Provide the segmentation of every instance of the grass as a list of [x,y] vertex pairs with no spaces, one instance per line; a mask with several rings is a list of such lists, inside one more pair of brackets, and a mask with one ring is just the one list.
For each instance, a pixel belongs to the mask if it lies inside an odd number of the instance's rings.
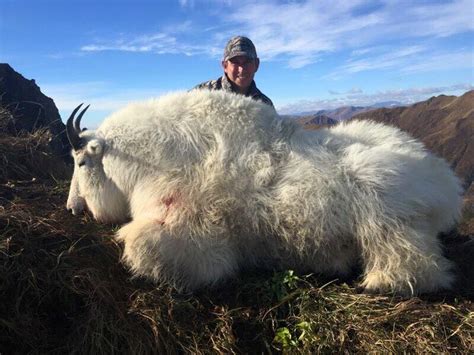
[[43,198],[25,199],[18,198],[0,210],[0,268],[2,301],[0,305],[0,341],[2,353],[18,352],[63,353],[173,353],[177,352],[204,353],[293,352],[297,353],[338,352],[449,352],[468,353],[474,343],[474,315],[472,302],[466,297],[437,296],[433,299],[416,298],[405,300],[390,297],[359,294],[353,284],[323,281],[312,275],[296,275],[290,271],[275,272],[256,270],[247,272],[216,289],[205,289],[196,294],[179,294],[166,285],[154,285],[143,280],[132,280],[120,262],[121,247],[113,237],[114,227],[97,225],[88,216],[78,219],[68,215],[63,207],[65,191],[37,182],[35,192],[43,191],[50,204],[45,206]]
[[[298,275],[289,270],[248,270],[214,289],[205,289],[193,294],[181,294],[164,284],[156,285],[141,279],[132,279],[120,260],[123,247],[113,238],[118,226],[96,224],[89,215],[74,217],[65,210],[68,182],[52,176],[58,162],[50,166],[37,159],[36,153],[53,160],[47,148],[47,139],[41,140],[46,133],[36,133],[15,138],[0,136],[0,150],[4,164],[0,166],[0,353],[102,354],[125,353],[141,354],[156,353],[375,353],[472,353],[474,349],[474,310],[472,289],[458,289],[450,293],[403,299],[385,295],[368,295],[357,292],[357,279],[344,281],[324,279],[315,275]],[[451,240],[469,237],[452,235]],[[473,278],[466,277],[465,282],[473,284]],[[70,168],[63,166],[66,172],[70,175]]]

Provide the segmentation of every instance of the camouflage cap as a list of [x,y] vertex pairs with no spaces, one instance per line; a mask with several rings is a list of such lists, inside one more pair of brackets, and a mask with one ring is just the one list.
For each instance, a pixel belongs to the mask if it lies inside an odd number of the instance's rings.
[[245,56],[251,59],[256,59],[257,57],[256,49],[254,45],[250,39],[246,37],[241,36],[237,36],[230,39],[225,47],[223,59],[225,61],[234,57],[239,56]]

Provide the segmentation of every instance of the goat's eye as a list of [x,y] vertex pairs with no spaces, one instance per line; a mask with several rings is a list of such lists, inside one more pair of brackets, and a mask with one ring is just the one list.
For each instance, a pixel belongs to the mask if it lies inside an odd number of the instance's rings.
[[86,164],[85,161],[80,161],[78,164],[79,167],[81,167],[85,165]]

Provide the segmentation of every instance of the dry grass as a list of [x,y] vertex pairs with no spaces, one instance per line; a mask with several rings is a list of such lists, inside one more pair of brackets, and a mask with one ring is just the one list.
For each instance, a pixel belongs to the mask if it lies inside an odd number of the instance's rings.
[[[29,180],[39,178],[53,178],[64,179],[70,176],[70,170],[65,166],[63,161],[51,154],[48,145],[52,137],[50,132],[44,128],[31,133],[25,132],[19,132],[15,137],[7,134],[0,134],[0,181],[4,182],[10,180]],[[4,108],[0,106],[0,132],[5,132],[9,123],[13,118],[11,114]]]
[[[64,208],[67,192],[67,182],[53,180],[48,170],[38,164],[35,154],[43,149],[29,149],[36,138],[29,136],[8,140],[9,146],[1,145],[2,159],[10,162],[0,168],[0,353],[91,353],[95,354],[126,353],[140,354],[153,353],[350,353],[403,353],[472,353],[474,341],[474,309],[471,292],[463,290],[443,295],[434,295],[406,300],[385,296],[358,294],[355,279],[344,282],[326,280],[310,275],[295,275],[290,271],[250,270],[215,289],[205,289],[195,294],[180,294],[166,285],[155,285],[139,279],[132,280],[120,262],[122,248],[113,237],[117,226],[97,225],[87,214],[81,218],[71,216]],[[12,159],[18,152],[31,152],[30,156]]]

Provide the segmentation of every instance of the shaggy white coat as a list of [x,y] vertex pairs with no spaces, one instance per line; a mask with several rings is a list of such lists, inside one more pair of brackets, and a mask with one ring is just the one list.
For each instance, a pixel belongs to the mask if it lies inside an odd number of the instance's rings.
[[396,128],[368,121],[355,121],[316,131],[305,131],[293,122],[281,119],[271,107],[239,95],[206,90],[172,94],[146,102],[134,103],[108,117],[96,131],[86,131],[81,134],[88,142],[84,149],[72,153],[76,164],[67,206],[75,213],[80,213],[86,204],[98,221],[117,222],[131,221],[119,230],[118,236],[124,243],[124,259],[134,273],[159,281],[166,280],[181,289],[192,290],[230,277],[242,267],[288,268],[332,275],[348,275],[357,263],[363,266],[363,287],[370,292],[395,292],[407,295],[449,288],[453,282],[450,262],[443,256],[437,234],[452,228],[460,214],[460,183],[446,162],[425,150],[422,144]]

